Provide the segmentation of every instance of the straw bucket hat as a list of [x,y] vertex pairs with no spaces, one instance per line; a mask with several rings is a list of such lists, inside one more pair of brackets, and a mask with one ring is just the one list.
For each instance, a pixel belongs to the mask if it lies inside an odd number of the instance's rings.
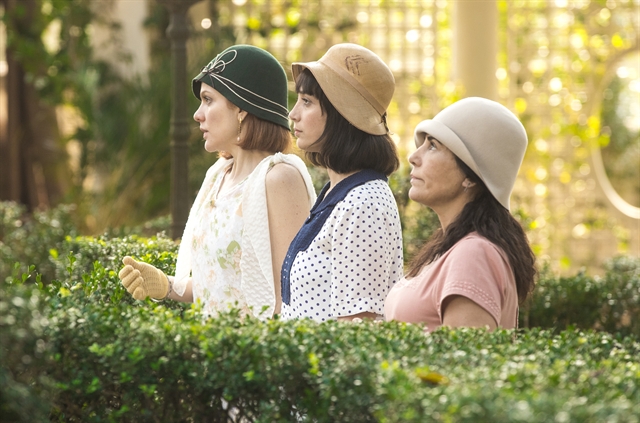
[[415,128],[414,139],[417,147],[423,144],[427,133],[435,138],[472,169],[502,206],[510,211],[510,196],[514,186],[516,177],[522,162],[528,143],[525,128],[514,114],[501,104],[484,98],[470,97],[461,100],[443,109],[433,119],[421,121]]
[[386,111],[391,101],[395,87],[395,80],[388,66],[374,53],[366,48],[356,44],[342,43],[332,46],[318,62],[292,63],[292,70],[294,81],[305,68],[311,72],[330,102],[347,121],[357,128],[367,133],[375,135],[383,135],[389,132],[386,123]]

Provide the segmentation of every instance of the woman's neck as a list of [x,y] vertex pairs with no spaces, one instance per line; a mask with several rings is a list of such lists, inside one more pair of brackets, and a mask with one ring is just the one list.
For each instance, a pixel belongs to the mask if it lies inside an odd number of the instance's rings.
[[233,163],[229,172],[225,175],[224,180],[219,192],[221,193],[232,188],[244,180],[257,166],[263,159],[272,154],[266,151],[250,150],[241,150],[239,149],[233,153]]
[[445,233],[450,224],[454,222],[461,213],[468,201],[468,199],[458,199],[457,201],[449,203],[445,206],[440,207],[436,207],[430,206],[436,213],[439,219],[442,228]]
[[326,193],[325,194],[325,198],[331,190],[339,183],[343,180],[354,174],[358,172],[359,171],[355,171],[348,173],[338,173],[330,169],[326,169],[329,177],[330,182],[330,186]]

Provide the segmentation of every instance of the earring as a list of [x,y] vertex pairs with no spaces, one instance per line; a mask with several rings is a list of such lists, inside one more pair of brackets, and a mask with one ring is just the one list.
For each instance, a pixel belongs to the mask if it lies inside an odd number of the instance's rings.
[[240,142],[240,138],[242,122],[243,118],[239,116],[238,121],[237,139],[238,144]]

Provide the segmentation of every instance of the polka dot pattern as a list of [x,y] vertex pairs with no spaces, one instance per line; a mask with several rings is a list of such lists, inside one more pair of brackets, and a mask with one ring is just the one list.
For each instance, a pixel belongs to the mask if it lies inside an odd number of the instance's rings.
[[324,321],[341,316],[348,316],[364,312],[383,314],[384,301],[389,290],[403,275],[403,256],[401,226],[396,202],[387,183],[381,180],[373,180],[354,188],[334,209],[322,228],[307,250],[299,252],[293,263],[290,276],[291,290],[290,305],[282,304],[282,318],[286,319],[307,317],[319,321]]

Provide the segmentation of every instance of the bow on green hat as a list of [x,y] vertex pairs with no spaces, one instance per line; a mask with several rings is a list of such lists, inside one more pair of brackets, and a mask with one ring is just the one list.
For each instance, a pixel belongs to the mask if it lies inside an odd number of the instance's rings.
[[287,94],[288,89],[285,71],[275,57],[265,50],[254,46],[246,45],[235,45],[226,49],[215,57],[192,81],[193,94],[200,100],[201,83],[205,83],[211,86],[233,104],[261,119],[275,123],[289,129]]

